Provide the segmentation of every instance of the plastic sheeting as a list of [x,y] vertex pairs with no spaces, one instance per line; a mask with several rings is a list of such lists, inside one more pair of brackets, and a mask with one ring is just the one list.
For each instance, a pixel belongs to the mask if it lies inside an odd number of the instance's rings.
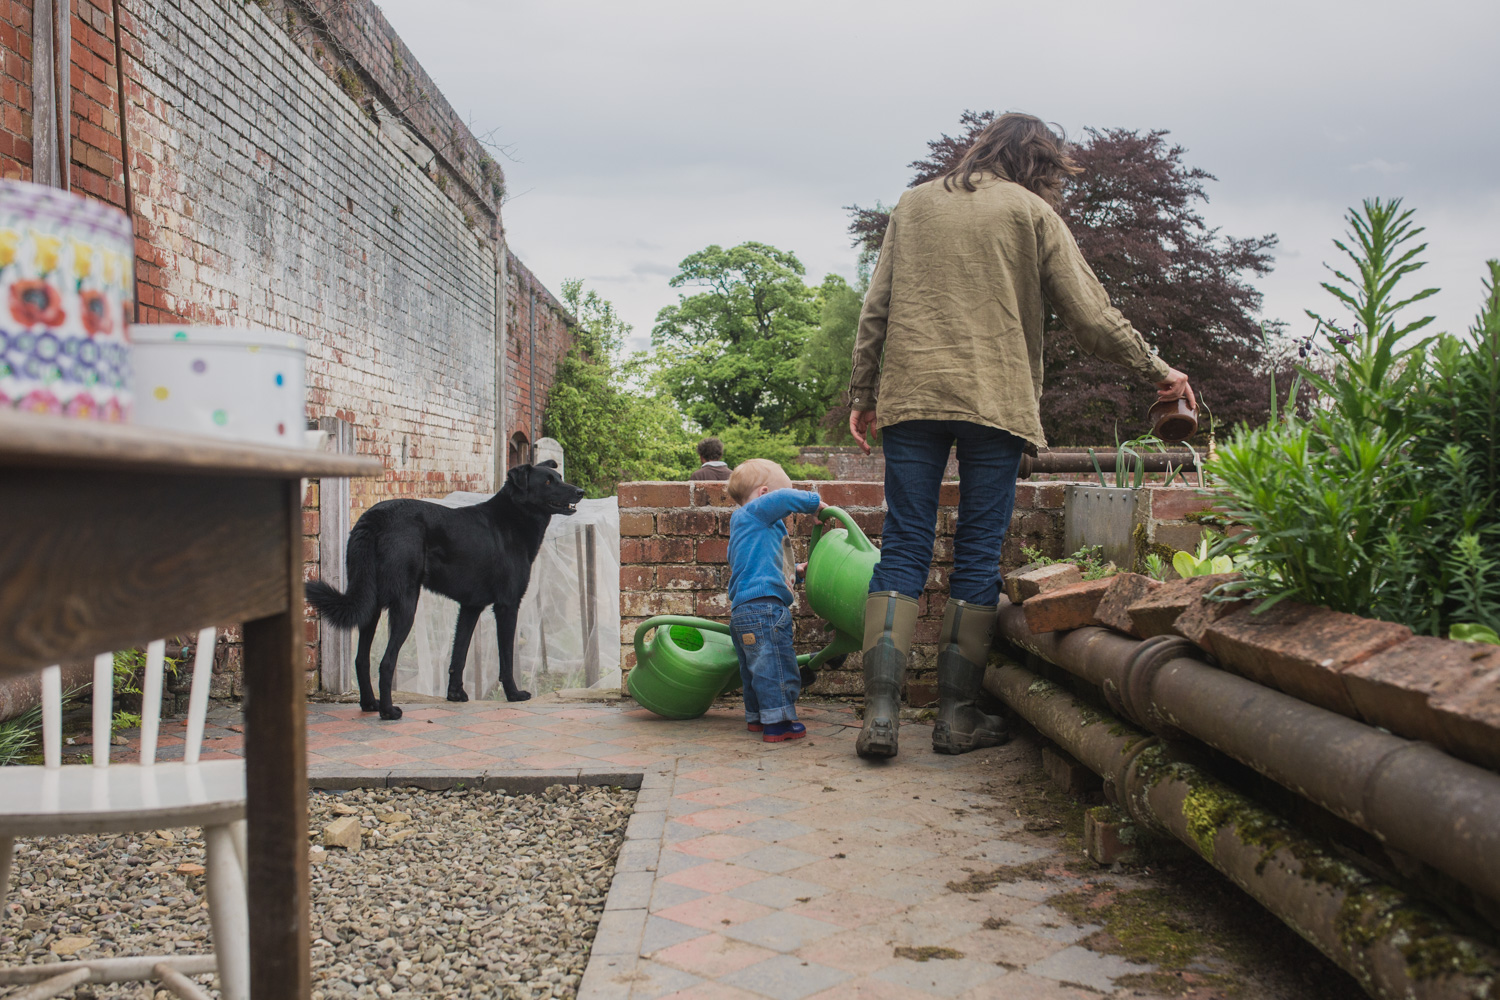
[[[533,694],[567,688],[607,688],[620,686],[619,637],[619,518],[616,498],[580,501],[575,515],[553,516],[532,569],[530,585],[519,612],[515,641],[516,684]],[[413,627],[398,657],[395,685],[397,691],[443,697],[447,692],[447,675],[458,612],[458,603],[424,589],[420,597]],[[487,609],[474,633],[463,674],[469,698],[503,698],[498,681],[498,646],[493,612]],[[457,492],[432,502],[459,508],[489,499],[490,494]],[[387,619],[383,614],[372,651],[372,675],[387,644]]]

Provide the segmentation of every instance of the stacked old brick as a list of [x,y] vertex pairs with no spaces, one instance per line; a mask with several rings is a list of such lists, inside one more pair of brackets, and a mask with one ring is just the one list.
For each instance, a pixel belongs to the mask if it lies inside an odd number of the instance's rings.
[[1059,564],[1023,571],[1007,581],[1008,597],[1021,605],[1029,630],[1038,634],[1091,626],[1113,629],[1141,639],[1162,635],[1180,636],[1197,645],[1219,667],[1312,704],[1378,726],[1405,738],[1428,742],[1457,757],[1500,770],[1500,646],[1416,636],[1403,626],[1285,600],[1260,612],[1256,601],[1224,599],[1220,586],[1238,578],[1233,574],[1203,576],[1163,583],[1131,572],[1085,582],[1075,566]]
[[[621,557],[622,670],[627,674],[636,662],[631,640],[638,625],[649,618],[661,614],[692,615],[727,622],[729,608],[726,596],[729,518],[734,508],[722,482],[685,483],[641,482],[621,484],[619,490]],[[906,693],[908,704],[925,705],[936,700],[936,642],[947,594],[958,503],[957,484],[943,485],[936,525],[937,534],[933,566],[921,600]],[[1062,553],[1064,486],[1018,486],[1016,503],[1002,556],[1002,567],[1022,564],[1022,549],[1029,546],[1055,556]],[[801,482],[795,487],[816,491],[826,503],[845,509],[871,540],[880,544],[885,512],[883,484],[865,482]],[[859,656],[856,652],[838,668],[825,668],[811,691],[822,694],[860,694],[862,690]],[[823,625],[800,592],[794,609],[797,651],[816,651],[829,641]],[[814,517],[794,516],[789,523],[797,560],[806,560]]]

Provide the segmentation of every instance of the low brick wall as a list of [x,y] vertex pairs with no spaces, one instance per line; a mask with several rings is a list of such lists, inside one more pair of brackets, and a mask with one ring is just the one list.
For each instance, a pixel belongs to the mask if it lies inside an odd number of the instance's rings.
[[[639,482],[620,485],[622,667],[626,675],[636,662],[630,641],[639,622],[656,614],[686,614],[727,622],[727,551],[729,519],[734,505],[725,494],[724,483]],[[936,700],[936,641],[946,599],[957,516],[958,484],[948,483],[942,487],[934,565],[920,603],[912,669],[908,675],[907,703],[920,706]],[[1053,556],[1062,556],[1064,486],[1021,484],[1002,555],[1002,568],[1021,565],[1023,547],[1035,547]],[[883,484],[864,482],[797,483],[798,488],[814,490],[829,504],[845,509],[876,544],[880,543],[885,512]],[[812,693],[853,696],[862,692],[859,653],[854,653],[839,670],[824,669]],[[797,651],[812,652],[826,644],[822,625],[800,592],[795,610]],[[795,515],[790,524],[798,561],[805,559],[814,517]]]

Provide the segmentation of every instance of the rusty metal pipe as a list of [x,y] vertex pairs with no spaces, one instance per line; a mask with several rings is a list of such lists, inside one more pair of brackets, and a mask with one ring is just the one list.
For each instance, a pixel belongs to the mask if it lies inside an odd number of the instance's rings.
[[1189,762],[1176,757],[1156,739],[1082,703],[1066,691],[1015,664],[987,668],[983,686],[1105,780],[1106,788],[1138,825],[1179,839],[1355,978],[1368,993],[1383,1000],[1478,1000],[1491,997],[1500,971],[1500,957],[1489,946],[1459,933],[1448,921],[1402,891],[1374,879],[1337,856],[1324,842],[1313,838]]
[[[41,704],[41,671],[0,676],[0,721],[10,720]],[[62,688],[64,692],[91,686],[93,675],[93,662],[89,661],[62,664]]]
[[[1041,451],[1037,456],[1023,455],[1017,477],[1024,480],[1035,474],[1088,474],[1096,471],[1094,460],[1098,460],[1098,472],[1117,472],[1117,452],[1096,451],[1092,458],[1087,451]],[[1143,453],[1139,456],[1144,464],[1144,472],[1163,473],[1169,469],[1198,469],[1198,459],[1188,450]],[[1134,457],[1126,456],[1126,471],[1136,468]]]
[[1493,899],[1500,899],[1500,775],[1451,757],[1430,746],[1397,737],[1206,664],[1190,655],[1198,650],[1185,639],[1166,636],[1140,641],[1098,627],[1033,636],[1018,605],[1001,609],[999,630],[1006,638],[1099,687],[1112,709],[1131,721],[1163,736],[1187,735],[1219,750],[1405,853],[1419,859]]

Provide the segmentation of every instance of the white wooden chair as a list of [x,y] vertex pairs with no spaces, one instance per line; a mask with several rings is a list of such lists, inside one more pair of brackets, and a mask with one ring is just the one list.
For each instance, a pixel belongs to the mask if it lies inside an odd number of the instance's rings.
[[93,694],[93,765],[61,766],[61,670],[56,666],[45,669],[42,679],[44,766],[0,767],[0,902],[8,892],[15,837],[140,832],[162,828],[202,826],[207,850],[206,877],[214,954],[127,957],[0,968],[0,985],[32,984],[7,1000],[40,1000],[69,993],[79,984],[157,980],[180,998],[207,1000],[207,995],[188,977],[217,971],[223,1000],[247,1000],[249,992],[248,912],[246,899],[245,780],[242,760],[200,762],[216,631],[210,627],[199,632],[192,679],[184,761],[156,763],[163,681],[165,641],[149,643],[144,674],[139,764],[108,765],[112,727],[113,653],[103,653],[95,658]]

